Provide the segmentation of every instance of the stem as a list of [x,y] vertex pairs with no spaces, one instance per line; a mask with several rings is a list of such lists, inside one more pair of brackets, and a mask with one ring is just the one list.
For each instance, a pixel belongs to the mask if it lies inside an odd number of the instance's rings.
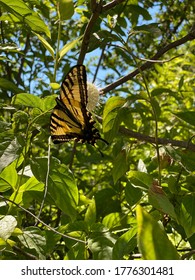
[[56,78],[56,77],[58,66],[59,52],[60,46],[61,30],[61,22],[59,18],[58,33],[57,40],[56,55],[54,67],[54,72],[53,79],[55,82]]
[[144,82],[145,87],[147,92],[153,115],[155,124],[155,133],[154,137],[155,139],[156,149],[158,164],[158,174],[159,184],[161,187],[161,173],[160,156],[159,150],[158,135],[158,120],[155,107],[153,104],[152,99],[152,97],[149,90],[145,76],[142,70],[136,60],[135,56],[131,53],[132,56],[137,66],[137,70],[138,68]]
[[50,230],[56,234],[57,234],[65,238],[66,238],[82,243],[86,244],[86,242],[84,240],[76,238],[73,237],[62,233],[56,230],[41,220],[31,212],[25,208],[21,206],[13,201],[1,195],[0,194],[0,198],[13,204],[30,215],[40,223]]

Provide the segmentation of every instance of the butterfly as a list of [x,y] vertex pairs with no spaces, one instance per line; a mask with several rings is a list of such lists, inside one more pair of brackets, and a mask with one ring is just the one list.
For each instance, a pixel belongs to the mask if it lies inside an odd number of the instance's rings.
[[75,140],[84,143],[86,142],[92,145],[94,145],[98,139],[103,141],[108,144],[106,140],[102,139],[100,135],[98,130],[94,126],[95,122],[92,118],[91,113],[87,110],[88,98],[87,83],[86,70],[84,65],[77,65],[72,67],[68,73],[65,77],[61,85],[60,94],[56,99],[57,104],[54,108],[51,115],[50,125],[51,137],[54,144],[58,144],[63,142],[67,142],[74,139]]

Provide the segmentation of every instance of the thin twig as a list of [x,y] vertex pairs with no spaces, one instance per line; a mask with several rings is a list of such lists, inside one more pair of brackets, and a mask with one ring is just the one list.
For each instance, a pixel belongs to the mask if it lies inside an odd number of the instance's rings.
[[[48,155],[47,170],[45,182],[45,187],[43,199],[41,203],[40,209],[38,214],[37,218],[40,218],[40,216],[42,212],[44,205],[47,194],[48,188],[49,175],[50,169],[50,161],[51,145],[51,135],[48,139]],[[38,223],[38,219],[35,224],[36,227]]]
[[195,250],[191,250],[191,251],[183,255],[182,255],[181,259],[183,260],[187,258],[188,259],[193,255],[195,255]]
[[160,49],[151,59],[140,66],[140,70],[138,68],[132,72],[125,76],[117,80],[111,84],[100,90],[104,93],[108,92],[114,89],[124,83],[133,78],[138,74],[142,71],[146,70],[151,68],[154,62],[153,61],[158,59],[164,54],[170,50],[179,46],[187,42],[195,39],[195,28],[193,28],[188,34],[180,39],[175,41]]
[[13,204],[30,215],[34,218],[40,223],[46,227],[53,232],[62,236],[62,237],[70,239],[78,242],[85,243],[86,243],[86,242],[80,239],[75,238],[71,236],[61,233],[58,231],[51,227],[41,220],[31,212],[18,204],[11,200],[1,195],[0,194],[0,198]]
[[[138,140],[143,141],[150,143],[156,143],[155,137],[153,137],[130,130],[125,128],[121,126],[120,125],[119,132],[122,133],[124,135],[134,138]],[[164,138],[158,138],[158,144],[167,145],[177,146],[178,147],[185,148],[187,149],[195,152],[195,145],[191,143],[188,142],[190,141],[183,141],[175,140]]]
[[111,1],[110,3],[104,5],[102,9],[103,12],[107,11],[113,8],[117,5],[121,3],[127,1],[125,0],[113,0],[115,1]]
[[29,259],[34,260],[38,260],[38,258],[36,256],[29,253],[24,250],[23,250],[17,246],[15,244],[13,247],[13,251],[14,249],[17,253],[18,252]]
[[[155,137],[153,137],[130,130],[122,126],[119,126],[119,132],[124,135],[128,137],[134,138],[140,141],[143,141],[149,143],[156,143],[155,141]],[[187,149],[192,151],[195,152],[195,145],[191,143],[192,136],[191,139],[189,141],[171,140],[173,139],[163,138],[158,138],[158,144],[165,145],[170,145]],[[95,115],[96,119],[99,123],[102,123],[102,118],[97,115]]]

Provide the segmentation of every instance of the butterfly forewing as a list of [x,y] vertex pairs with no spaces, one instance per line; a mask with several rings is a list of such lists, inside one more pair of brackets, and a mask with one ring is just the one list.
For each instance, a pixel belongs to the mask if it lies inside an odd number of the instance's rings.
[[51,121],[50,126],[51,136],[54,143],[59,143],[68,141],[72,139],[80,140],[83,142],[87,142],[93,145],[98,138],[104,141],[100,136],[98,130],[94,126],[94,122],[91,115],[86,108],[88,100],[86,72],[84,65],[75,65],[69,72],[66,76],[62,83],[60,91],[60,96],[56,100],[57,104],[53,110],[51,117]]
[[74,108],[74,104],[72,107],[72,100],[76,101],[81,104],[85,107],[87,106],[87,88],[86,73],[85,66],[81,65],[76,65],[78,66],[73,67],[69,73],[67,75],[62,83],[61,87],[60,98],[66,105]]

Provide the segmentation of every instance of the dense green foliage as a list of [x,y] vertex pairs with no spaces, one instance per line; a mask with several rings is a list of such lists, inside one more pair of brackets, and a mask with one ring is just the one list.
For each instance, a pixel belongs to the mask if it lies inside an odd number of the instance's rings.
[[[194,140],[195,114],[194,110],[195,90],[195,28],[193,24],[195,5],[191,0],[164,1],[138,0],[104,1],[8,0],[0,0],[0,13],[1,35],[0,50],[1,54],[0,103],[0,259],[137,259],[167,259],[194,258],[195,242],[195,147]],[[101,99],[93,114],[101,134],[109,143],[108,147],[99,140],[94,147],[86,144],[70,142],[59,145],[51,144],[49,129],[50,115],[55,103],[55,98],[59,91],[55,89],[69,69],[78,63],[86,65],[89,81],[95,82],[101,89]]]

